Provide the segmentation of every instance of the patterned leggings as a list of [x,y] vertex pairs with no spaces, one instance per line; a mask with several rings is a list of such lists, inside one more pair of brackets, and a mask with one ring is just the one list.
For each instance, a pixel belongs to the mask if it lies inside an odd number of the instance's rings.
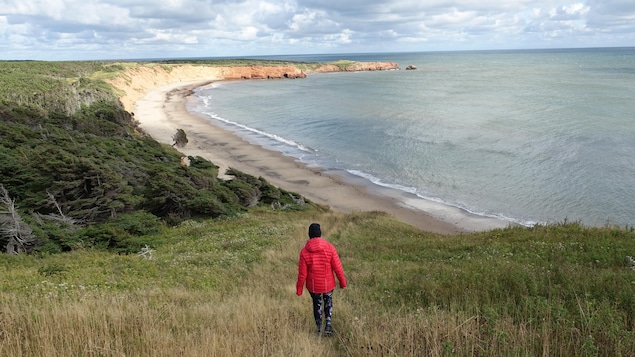
[[313,306],[313,311],[316,324],[319,331],[323,330],[322,329],[322,324],[323,306],[326,324],[330,326],[333,308],[332,299],[333,291],[321,294],[310,293],[312,298]]

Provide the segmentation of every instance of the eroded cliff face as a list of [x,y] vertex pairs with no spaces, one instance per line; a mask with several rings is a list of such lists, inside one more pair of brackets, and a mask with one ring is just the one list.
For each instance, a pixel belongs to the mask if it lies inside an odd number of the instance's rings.
[[[242,66],[222,67],[198,65],[164,65],[154,64],[136,66],[127,70],[116,78],[105,80],[118,90],[120,99],[126,110],[132,112],[136,101],[144,96],[152,89],[178,82],[199,82],[223,80],[250,79],[261,79],[306,78],[306,73],[295,66]],[[309,71],[313,72],[366,71],[400,69],[396,63],[388,62],[355,62],[348,64],[345,68],[332,64],[324,64]]]
[[353,71],[371,71],[392,70],[396,70],[400,69],[399,64],[392,62],[352,62],[352,63],[340,66],[333,64],[324,64],[311,72],[330,72]]
[[228,79],[261,79],[284,78],[304,78],[307,74],[297,68],[290,66],[278,66],[274,67],[260,66],[230,67],[223,67],[192,65],[157,65],[147,66],[137,66],[129,69],[116,78],[105,80],[118,90],[121,101],[127,111],[132,112],[135,102],[153,89],[178,82],[197,82],[212,81]]
[[292,78],[290,79],[299,78],[305,78],[306,74],[298,68],[291,66],[250,66],[248,67],[221,67],[224,79],[273,79]]

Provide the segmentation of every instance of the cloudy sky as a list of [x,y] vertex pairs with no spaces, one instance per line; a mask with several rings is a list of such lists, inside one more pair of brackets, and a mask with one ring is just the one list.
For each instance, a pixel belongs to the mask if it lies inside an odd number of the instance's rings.
[[635,0],[334,0],[4,0],[0,0],[0,59],[77,60],[206,57],[295,54],[425,51],[635,46]]

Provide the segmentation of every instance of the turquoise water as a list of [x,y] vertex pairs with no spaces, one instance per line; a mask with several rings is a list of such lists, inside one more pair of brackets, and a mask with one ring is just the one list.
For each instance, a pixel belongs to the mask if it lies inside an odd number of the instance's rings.
[[274,57],[299,61],[328,61],[342,59],[397,62],[403,68],[412,63],[419,69],[378,72],[315,74],[299,80],[282,80],[223,82],[199,89],[189,109],[207,114],[214,124],[226,127],[253,142],[298,158],[312,165],[343,170],[380,185],[412,193],[424,199],[459,208],[473,214],[528,225],[569,220],[597,226],[612,224],[623,226],[635,224],[635,48],[609,49],[360,54]]

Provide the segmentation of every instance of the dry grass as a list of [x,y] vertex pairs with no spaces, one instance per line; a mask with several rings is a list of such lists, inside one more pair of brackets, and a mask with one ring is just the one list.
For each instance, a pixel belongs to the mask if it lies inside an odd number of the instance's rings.
[[4,294],[0,308],[0,355],[7,356],[336,356],[335,341],[314,336],[308,293],[298,298],[295,293],[297,255],[305,239],[305,226],[298,224],[296,232],[288,244],[277,246],[263,253],[264,262],[242,280],[233,282],[235,287],[224,292],[175,289],[148,289],[124,292],[87,292],[81,288],[70,291],[21,296],[12,294]]
[[[115,257],[90,253],[66,257],[77,262],[62,275],[48,277],[48,288],[18,288],[9,277],[32,283],[43,277],[29,278],[39,265],[59,263],[59,257],[23,258],[3,261],[0,267],[4,279],[0,281],[7,291],[0,295],[0,355],[5,356],[483,356],[527,356],[612,355],[606,351],[633,352],[633,321],[610,324],[602,319],[602,303],[583,295],[576,302],[582,323],[575,322],[573,317],[537,316],[516,306],[509,315],[501,306],[508,304],[503,290],[499,301],[477,302],[477,296],[466,294],[450,299],[446,305],[412,299],[398,303],[386,281],[405,281],[404,288],[421,289],[408,271],[418,264],[404,261],[394,264],[392,247],[408,243],[413,230],[378,213],[353,215],[301,213],[284,216],[255,215],[242,221],[193,224],[173,232],[172,240],[155,251],[156,262],[141,261],[140,257]],[[334,337],[328,338],[315,336],[309,295],[295,296],[298,253],[306,240],[306,228],[313,220],[321,223],[325,237],[334,242],[340,251],[350,286],[334,293]],[[213,255],[205,255],[223,263],[221,268],[206,262],[198,255],[215,247],[200,240],[219,242],[228,249],[235,249],[234,241],[241,236],[242,251],[254,251],[261,259],[250,265]],[[479,238],[418,237],[431,244],[437,240],[450,251],[462,251],[460,243]],[[254,232],[275,232],[283,237],[274,245],[248,245]],[[203,279],[217,279],[220,285],[191,284],[192,276],[179,269],[184,263]],[[82,281],[97,281],[94,265],[106,270],[105,279],[114,283],[98,287],[80,285]],[[372,239],[378,250],[366,258],[369,249],[355,239]],[[150,279],[140,271],[153,269],[151,263],[159,266]],[[377,237],[394,232],[387,245]],[[462,263],[444,268],[455,275]],[[114,274],[122,281],[132,281],[132,286],[117,284]],[[565,314],[554,305],[547,310]],[[447,254],[440,247],[433,256]],[[190,242],[198,242],[199,246],[188,249]],[[397,255],[406,258],[407,250]],[[178,266],[167,261],[180,262]]]

